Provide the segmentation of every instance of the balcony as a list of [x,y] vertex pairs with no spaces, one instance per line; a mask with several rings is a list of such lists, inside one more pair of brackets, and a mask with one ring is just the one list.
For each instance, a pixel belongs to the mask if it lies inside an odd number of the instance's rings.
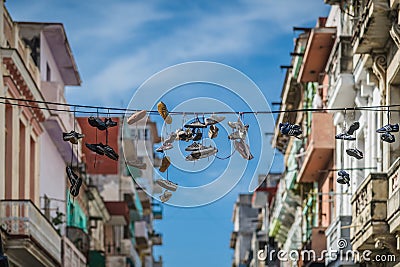
[[127,203],[123,201],[106,201],[108,202],[104,202],[107,209],[111,217],[109,221],[105,224],[110,225],[126,225],[130,222],[129,217],[130,217],[129,210]]
[[161,246],[163,242],[162,234],[158,233],[153,233],[151,236],[152,245]]
[[139,256],[133,244],[131,239],[122,239],[121,242],[121,251],[120,253],[128,258],[131,263],[133,263],[133,266],[141,266],[141,261]]
[[39,210],[30,200],[2,200],[0,203],[0,223],[7,233],[6,249],[9,256],[16,259],[21,266],[61,266],[61,238],[52,225]]
[[[337,251],[337,255],[332,255],[332,253],[328,253],[325,260],[326,266],[341,266],[350,265],[354,263],[345,259],[340,259],[339,255],[339,251],[343,251],[345,253],[352,248],[349,245],[345,248],[339,249],[338,244],[338,240],[345,239],[349,244],[350,236],[350,227],[352,219],[351,216],[340,216],[335,219],[325,231],[327,243],[327,247],[333,251]],[[335,262],[335,264],[332,263]]]
[[375,250],[375,245],[377,238],[389,238],[389,226],[386,221],[387,215],[388,183],[386,173],[371,173],[360,185],[351,200],[352,208],[352,215],[353,221],[351,226],[350,235],[353,250]]
[[148,247],[148,242],[149,240],[146,221],[136,221],[135,224],[135,236],[137,247],[141,248],[139,249],[144,249]]
[[307,44],[304,56],[303,63],[300,69],[298,77],[298,82],[304,83],[307,82],[319,82],[320,73],[323,73],[334,43],[334,37],[336,33],[336,28],[326,27],[317,27],[311,30]]
[[86,260],[86,258],[75,246],[67,237],[63,236],[62,240],[63,246],[63,266],[66,267],[86,267],[87,258]]
[[154,203],[152,204],[153,208],[152,210],[153,214],[153,219],[158,220],[162,220],[163,216],[163,206],[157,203]]
[[[59,142],[63,132],[68,132],[74,129],[77,132],[82,133],[81,128],[77,122],[74,128],[74,118],[72,113],[66,112],[62,112],[50,111],[50,116],[44,123],[45,128],[57,147],[65,161],[70,161],[72,149],[72,145],[68,142]],[[61,83],[57,82],[53,82],[41,81],[41,90],[45,101],[61,103],[66,103],[64,96],[64,87]],[[68,107],[62,105],[58,105],[48,104],[49,108],[54,109],[68,109]],[[78,149],[81,150],[81,141],[78,145]]]
[[303,163],[297,177],[297,183],[308,183],[317,181],[321,174],[320,170],[324,170],[332,159],[333,157],[333,152],[335,147],[334,136],[335,131],[333,123],[333,115],[329,113],[313,113],[312,116],[311,132],[308,138],[308,143]]
[[400,171],[400,158],[397,159],[392,165],[389,169],[388,173],[389,181],[389,198],[387,204],[387,218],[391,234],[392,233],[400,231],[400,189],[399,185]]
[[307,254],[303,259],[306,264],[305,266],[312,266],[313,263],[321,263],[324,261],[319,259],[320,255],[323,255],[323,251],[326,251],[327,247],[325,232],[326,228],[322,227],[313,227],[311,230],[311,236],[308,244],[306,244],[305,249],[306,250],[310,250],[315,252],[316,258],[312,258],[312,257],[307,258]]
[[90,239],[88,234],[84,232],[81,228],[71,226],[67,226],[66,231],[66,235],[68,238],[72,243],[85,257],[89,257],[90,243]]
[[370,53],[374,49],[384,48],[388,39],[391,26],[391,22],[389,14],[390,12],[389,4],[387,0],[367,0],[360,3],[365,3],[364,5],[354,6],[355,12],[355,16],[358,17],[358,21],[354,24],[352,40],[353,52],[361,54]]

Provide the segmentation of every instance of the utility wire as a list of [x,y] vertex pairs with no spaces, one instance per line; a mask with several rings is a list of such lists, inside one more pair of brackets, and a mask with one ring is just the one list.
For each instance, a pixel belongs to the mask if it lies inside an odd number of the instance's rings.
[[[0,97],[0,99],[5,100],[22,102],[33,103],[37,103],[49,105],[56,105],[61,106],[78,108],[93,109],[92,111],[86,110],[75,110],[47,107],[41,107],[28,104],[5,102],[0,102],[2,104],[25,107],[36,109],[60,112],[68,112],[72,113],[74,112],[82,114],[95,114],[93,113],[116,115],[125,115],[126,112],[136,112],[141,110],[139,109],[128,109],[112,107],[99,106],[83,105],[63,103],[24,99],[18,98]],[[168,112],[172,115],[181,115],[202,113],[203,114],[255,114],[255,115],[262,114],[296,113],[301,112],[315,112],[338,111],[350,111],[348,112],[359,110],[379,112],[387,112],[388,108],[392,112],[400,112],[400,109],[393,110],[389,108],[400,107],[400,104],[393,104],[391,105],[371,106],[367,106],[344,108],[331,108],[319,109],[315,108],[297,109],[289,110],[265,111],[246,111],[240,112],[230,111],[204,112],[182,111],[174,111]],[[157,114],[158,110],[147,110],[148,113],[153,113]],[[120,112],[109,112],[109,110],[118,111]],[[104,110],[104,112],[98,111],[96,110]]]

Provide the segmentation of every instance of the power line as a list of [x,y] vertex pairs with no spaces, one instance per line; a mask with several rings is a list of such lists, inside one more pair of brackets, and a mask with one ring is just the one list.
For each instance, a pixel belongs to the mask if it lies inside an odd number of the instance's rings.
[[[0,99],[5,100],[22,102],[33,103],[71,107],[77,110],[64,109],[51,107],[42,107],[19,103],[5,102],[0,102],[2,104],[25,107],[36,109],[60,112],[65,112],[85,114],[95,114],[93,113],[116,115],[125,115],[126,112],[136,112],[141,110],[139,109],[129,109],[113,107],[99,106],[85,105],[62,103],[57,102],[33,100],[7,97],[0,97]],[[391,104],[393,105],[370,106],[352,107],[330,108],[311,108],[301,109],[285,110],[269,111],[265,110],[257,111],[244,111],[240,112],[236,111],[217,111],[211,112],[177,111],[168,112],[172,115],[204,114],[256,114],[254,115],[263,114],[272,114],[289,113],[312,112],[340,111],[344,111],[348,112],[355,111],[394,112],[400,112],[398,109],[394,110],[389,108],[400,107],[400,104]],[[158,110],[147,110],[147,112],[157,114]],[[75,108],[83,108],[91,110],[80,110]]]

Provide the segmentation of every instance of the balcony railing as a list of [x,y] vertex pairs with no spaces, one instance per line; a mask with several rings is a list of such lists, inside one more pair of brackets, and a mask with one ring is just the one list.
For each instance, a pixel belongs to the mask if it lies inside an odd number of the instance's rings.
[[350,231],[351,242],[354,250],[364,250],[366,249],[375,250],[375,238],[389,234],[389,227],[386,221],[387,215],[388,183],[386,173],[371,173],[361,184],[351,199],[352,209],[352,225]]
[[33,203],[29,200],[2,200],[0,203],[0,223],[9,235],[21,237],[21,238],[26,237],[30,238],[38,244],[53,258],[57,261],[61,263],[61,238],[55,229],[51,224]]
[[63,236],[62,240],[63,242],[63,266],[66,267],[86,267],[86,262],[87,262],[86,258],[75,246],[67,237]]
[[396,231],[400,230],[400,189],[399,185],[400,171],[400,158],[396,158],[398,159],[393,163],[388,172],[389,182],[389,198],[387,204],[387,213],[388,211],[387,217],[390,228],[390,232],[392,233]]
[[131,239],[124,239],[122,240],[121,241],[121,254],[129,258],[135,265],[133,266],[141,266],[140,259],[140,258],[133,244]]
[[139,221],[135,222],[135,235],[137,246],[141,248],[146,248],[148,245],[148,240],[149,240],[147,227],[146,226],[146,221]]
[[88,234],[84,232],[81,228],[69,226],[66,229],[66,234],[69,239],[80,252],[86,257],[88,257],[90,248],[90,239]]

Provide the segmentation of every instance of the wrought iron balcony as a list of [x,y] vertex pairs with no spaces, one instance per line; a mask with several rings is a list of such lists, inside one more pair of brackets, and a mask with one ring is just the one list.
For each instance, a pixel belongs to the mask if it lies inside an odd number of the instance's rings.
[[7,243],[7,247],[14,257],[20,260],[23,266],[42,266],[41,263],[47,263],[51,266],[61,266],[61,237],[52,225],[39,210],[30,200],[2,200],[0,203],[0,223],[10,237]]

